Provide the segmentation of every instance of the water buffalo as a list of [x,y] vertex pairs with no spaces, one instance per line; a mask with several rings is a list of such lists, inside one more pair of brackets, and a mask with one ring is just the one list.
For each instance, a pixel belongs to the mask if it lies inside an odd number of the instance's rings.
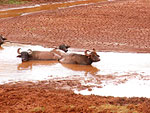
[[16,57],[18,57],[22,58],[22,62],[28,61],[31,60],[57,60],[61,59],[64,54],[65,56],[65,52],[67,52],[69,47],[69,46],[64,45],[60,45],[59,48],[56,48],[51,51],[33,51],[30,49],[29,49],[26,51],[24,51],[20,52],[21,48],[17,48],[19,49],[17,51],[19,55]]
[[69,64],[75,64],[86,65],[90,65],[94,62],[96,62],[100,61],[100,60],[99,56],[96,52],[94,48],[93,51],[88,54],[87,52],[90,50],[86,50],[85,53],[85,55],[72,53],[73,54],[67,54],[62,57],[59,61],[60,63]]
[[65,52],[69,51],[68,50],[68,48],[70,48],[70,46],[63,44],[61,45],[60,45],[58,49],[63,50]]
[[0,46],[5,42],[3,41],[7,39],[5,38],[4,38],[0,33]]

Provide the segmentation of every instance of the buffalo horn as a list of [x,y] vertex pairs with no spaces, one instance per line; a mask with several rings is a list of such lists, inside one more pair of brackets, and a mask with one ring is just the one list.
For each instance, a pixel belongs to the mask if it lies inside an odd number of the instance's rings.
[[87,52],[90,50],[86,50],[85,53],[86,56],[90,56],[89,55]]
[[18,48],[17,53],[20,54],[21,54],[20,50],[22,49],[20,48]]
[[27,50],[29,54],[32,54],[32,50],[30,49]]

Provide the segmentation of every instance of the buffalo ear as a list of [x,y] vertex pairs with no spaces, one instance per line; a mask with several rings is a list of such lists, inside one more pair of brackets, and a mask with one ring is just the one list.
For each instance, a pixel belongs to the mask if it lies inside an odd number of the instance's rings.
[[20,58],[22,56],[20,55],[16,56]]
[[66,48],[70,48],[71,47],[67,45]]
[[8,40],[5,38],[3,38],[3,40]]

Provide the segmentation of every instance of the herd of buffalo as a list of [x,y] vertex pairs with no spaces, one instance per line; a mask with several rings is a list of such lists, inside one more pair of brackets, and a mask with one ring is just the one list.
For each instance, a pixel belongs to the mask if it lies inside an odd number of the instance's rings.
[[[22,62],[24,62],[32,60],[56,60],[60,62],[60,63],[71,64],[89,65],[90,65],[94,62],[96,62],[100,61],[99,55],[97,54],[95,49],[91,50],[93,51],[87,50],[85,51],[84,54],[85,55],[73,53],[67,53],[68,49],[70,46],[63,44],[58,47],[59,48],[54,48],[53,50],[49,51],[33,51],[30,49],[29,49],[26,51],[21,51],[21,48],[18,48],[17,53],[18,51],[18,55],[17,57],[21,58]],[[0,36],[0,46],[5,42],[6,38],[4,38],[1,34]]]

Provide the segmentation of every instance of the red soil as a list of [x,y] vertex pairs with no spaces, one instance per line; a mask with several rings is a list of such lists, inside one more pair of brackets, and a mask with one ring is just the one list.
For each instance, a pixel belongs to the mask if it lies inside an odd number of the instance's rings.
[[[150,4],[148,0],[119,0],[121,1],[99,3],[90,5],[47,11],[40,12],[28,15],[11,18],[0,19],[0,34],[3,34],[9,41],[22,43],[42,45],[48,47],[52,47],[57,46],[63,43],[67,44],[74,48],[80,48],[89,49],[94,48],[100,51],[113,51],[136,52],[150,52]],[[140,113],[150,113],[150,100],[146,98],[132,98],[106,97],[90,95],[90,96],[77,95],[72,92],[73,91],[63,90],[61,85],[65,85],[69,86],[79,84],[74,81],[49,81],[46,85],[45,82],[33,83],[24,83],[10,84],[0,85],[0,113],[28,113],[33,112],[42,113],[50,113],[73,112],[82,113],[80,112],[89,113],[94,113],[99,111],[99,113],[110,113],[111,111],[109,108],[100,110],[97,109],[104,104],[108,104],[122,106],[126,106],[131,112],[136,111]],[[5,8],[11,6],[5,5]]]

